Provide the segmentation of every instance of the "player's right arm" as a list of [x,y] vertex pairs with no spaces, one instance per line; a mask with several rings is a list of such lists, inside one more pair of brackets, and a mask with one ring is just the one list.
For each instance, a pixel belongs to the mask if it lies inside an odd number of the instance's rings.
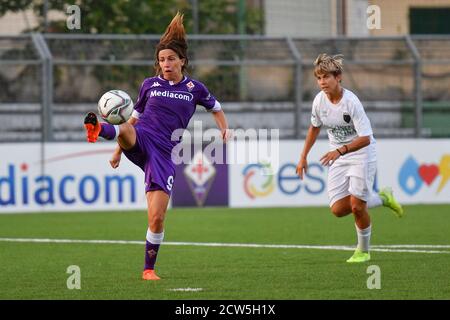
[[[135,126],[138,121],[139,117],[144,111],[147,99],[146,94],[148,88],[148,84],[151,78],[146,78],[141,85],[139,91],[138,97],[134,106],[134,110],[130,118],[127,122],[132,125]],[[119,166],[121,158],[122,152],[121,146],[117,145],[115,150],[112,155],[110,162],[111,167],[115,169]]]
[[[122,152],[122,150],[118,143],[116,147],[116,148],[111,157],[110,161],[109,161],[112,168],[114,168],[114,169],[118,167],[120,163]],[[138,122],[138,118],[136,118],[132,116],[127,122],[130,124],[134,126]]]
[[307,156],[315,142],[320,132],[321,128],[322,127],[316,127],[312,125],[310,125],[305,141],[305,143],[298,163],[296,169],[296,173],[299,175],[300,179],[303,179],[303,173],[307,173]]
[[311,124],[308,131],[302,153],[301,154],[300,159],[297,165],[296,170],[297,175],[299,175],[300,179],[303,179],[303,174],[307,172],[307,156],[309,152],[314,144],[320,132],[322,124],[323,124],[321,119],[319,109],[321,98],[322,93],[318,93],[314,99],[312,107],[311,120]]

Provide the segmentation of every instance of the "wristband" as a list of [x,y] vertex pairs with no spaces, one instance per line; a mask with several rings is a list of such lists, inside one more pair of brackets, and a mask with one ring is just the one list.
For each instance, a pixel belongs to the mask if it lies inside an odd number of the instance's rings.
[[337,152],[342,156],[343,156],[343,153],[338,149],[336,149]]
[[346,145],[344,145],[345,149],[346,149],[344,153],[345,154],[347,154],[349,150],[348,151],[348,146]]

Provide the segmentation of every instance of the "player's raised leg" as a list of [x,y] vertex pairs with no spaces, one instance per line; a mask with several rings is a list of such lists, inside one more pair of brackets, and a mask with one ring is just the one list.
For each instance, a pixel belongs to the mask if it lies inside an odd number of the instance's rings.
[[375,191],[373,190],[370,194],[367,202],[367,206],[369,209],[372,208],[378,207],[383,205],[383,203],[382,199],[379,194]]
[[130,122],[136,119],[130,118],[129,122],[126,122],[120,125],[114,125],[107,123],[100,123],[95,113],[89,112],[85,117],[84,122],[84,126],[86,130],[87,141],[92,143],[96,142],[99,136],[107,140],[113,140],[117,139],[118,143],[122,149],[127,150],[134,146],[136,142],[136,132],[134,126]]
[[378,193],[382,201],[383,206],[384,206],[390,209],[396,216],[400,218],[404,216],[404,211],[402,207],[394,197],[392,189],[389,187],[385,187]]
[[372,192],[367,202],[368,208],[372,208],[380,206],[384,206],[390,209],[396,216],[400,218],[404,216],[404,211],[402,207],[394,197],[392,189],[390,187],[386,187],[377,192]]
[[87,141],[92,143],[96,142],[99,136],[103,137],[107,140],[114,140],[119,134],[119,125],[113,125],[106,123],[100,123],[95,113],[89,112],[85,117],[84,122],[84,126],[86,130]]
[[97,118],[97,117],[94,112],[90,112],[85,116],[84,121],[84,126],[86,130],[86,133],[87,141],[93,143],[97,141],[99,134],[101,130],[101,125]]
[[155,265],[159,249],[164,237],[164,221],[169,199],[169,195],[160,190],[147,192],[148,214],[148,221],[149,225],[146,237],[145,260],[144,269],[142,277],[145,280],[157,280],[161,279],[155,274]]
[[117,141],[120,147],[124,150],[128,150],[132,148],[136,143],[136,130],[133,124],[136,120],[134,118],[130,118],[130,120],[120,125],[118,129]]

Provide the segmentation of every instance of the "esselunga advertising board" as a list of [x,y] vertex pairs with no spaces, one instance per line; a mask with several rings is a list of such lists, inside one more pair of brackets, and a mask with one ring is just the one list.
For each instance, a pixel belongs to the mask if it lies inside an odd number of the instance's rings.
[[[299,179],[295,172],[304,141],[281,141],[279,145],[279,153],[277,169],[270,175],[264,173],[268,165],[262,161],[252,163],[229,165],[230,207],[280,207],[303,206],[328,206],[327,185],[327,167],[323,167],[320,163],[320,159],[328,150],[328,140],[318,140],[313,147],[308,157],[309,169],[303,180]],[[432,139],[404,139],[400,140],[378,140],[376,144],[378,163],[374,189],[390,186],[401,203],[408,204],[431,203],[450,203],[450,140]]]

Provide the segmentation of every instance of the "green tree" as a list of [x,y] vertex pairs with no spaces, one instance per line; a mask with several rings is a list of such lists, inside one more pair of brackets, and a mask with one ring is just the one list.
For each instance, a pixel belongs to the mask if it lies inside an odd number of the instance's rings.
[[[66,20],[50,21],[48,32],[71,33],[77,32],[81,33],[160,34],[164,32],[165,28],[177,11],[185,13],[185,25],[189,34],[193,30],[192,12],[192,0],[75,0],[71,1],[63,0],[47,0],[48,11],[58,11],[66,14],[67,7],[72,4],[80,6],[81,12],[81,30],[69,30],[66,26]],[[207,34],[238,34],[238,5],[240,0],[198,0],[199,6],[199,25],[200,33]],[[31,8],[38,15],[40,24],[36,31],[44,32],[44,0],[2,0],[0,7],[0,16],[9,11],[15,12]],[[262,34],[262,8],[247,6],[245,20],[246,34]]]
[[[81,12],[81,30],[67,30],[65,20],[55,21],[50,22],[50,32],[108,33],[115,34],[159,34],[163,32],[168,23],[178,10],[182,12],[187,8],[187,4],[185,0],[154,0],[150,1],[134,0],[76,0],[74,4],[79,5]],[[49,10],[54,10],[66,13],[67,7],[71,4],[64,0],[54,0],[49,2]],[[41,1],[34,1],[33,9],[42,17],[44,3]],[[40,31],[43,31],[43,24],[41,24]]]
[[0,5],[0,17],[6,13],[10,11],[15,12],[20,11],[26,9],[31,6],[32,0],[2,0],[1,4]]
[[[199,17],[200,15],[199,27],[200,33],[207,34],[238,34],[238,5],[239,0],[218,0],[212,1],[199,0]],[[263,32],[261,25],[263,17],[262,12],[262,8],[247,6],[245,18],[246,32],[248,34],[260,34]]]
[[[0,16],[9,11],[32,9],[39,18],[39,25],[36,29],[27,31],[45,31],[52,33],[144,34],[162,34],[177,10],[185,14],[184,23],[188,34],[192,34],[193,27],[192,0],[47,0],[47,12],[59,11],[63,13],[62,18],[56,21],[48,21],[48,29],[44,30],[44,0],[2,0],[0,7]],[[68,81],[79,83],[90,77],[95,78],[103,89],[124,88],[132,91],[137,89],[144,78],[153,75],[152,68],[148,66],[131,66],[127,65],[113,66],[79,66],[55,65],[55,101],[63,101],[94,100],[94,95],[90,94],[91,90],[82,93],[76,90],[63,90],[71,85]],[[102,60],[122,60],[140,58],[153,60],[152,44],[141,42],[137,45],[127,41],[109,40],[90,41],[65,40],[47,41],[54,56],[61,59],[74,59],[82,61],[87,59]],[[237,34],[239,23],[239,0],[198,0],[199,32],[203,34]],[[225,69],[217,67],[202,75],[211,83],[217,84],[217,94],[226,96],[230,100],[236,100],[236,79],[240,78],[238,68]],[[247,5],[245,12],[245,33],[250,34],[262,34],[262,8]],[[69,5],[79,5],[81,13],[81,30],[69,30],[66,25],[67,9]],[[197,43],[191,42],[190,57],[195,59],[194,53],[203,49],[194,50]],[[246,48],[241,46],[239,48],[233,47],[234,53],[241,54]],[[202,46],[209,46],[207,42]]]

